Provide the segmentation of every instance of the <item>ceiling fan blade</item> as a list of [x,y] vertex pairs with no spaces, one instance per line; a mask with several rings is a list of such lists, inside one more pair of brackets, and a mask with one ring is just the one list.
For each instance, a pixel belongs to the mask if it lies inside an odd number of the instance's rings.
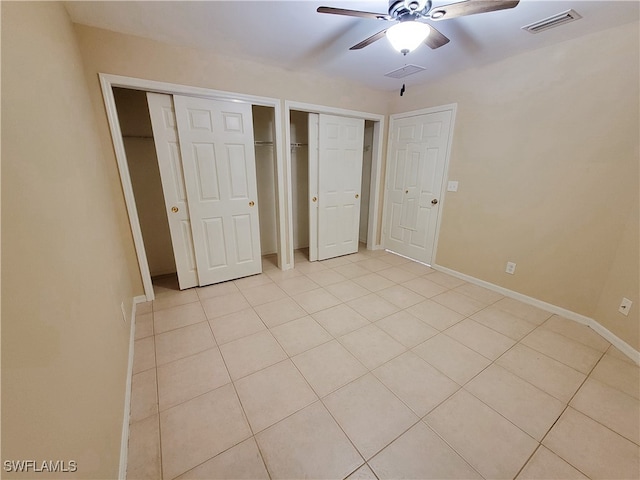
[[385,36],[387,29],[385,29],[371,36],[359,43],[351,47],[350,50],[357,50],[361,49],[382,38]]
[[432,49],[436,49],[445,45],[451,41],[443,34],[431,25],[430,25],[430,30],[429,34],[425,40],[424,43]]
[[429,12],[430,19],[437,21],[463,16],[471,15],[513,8],[518,5],[519,0],[468,0],[434,8]]
[[373,19],[388,20],[392,19],[386,14],[376,13],[353,10],[330,7],[324,7],[322,6],[317,9],[317,13],[324,13],[341,15]]

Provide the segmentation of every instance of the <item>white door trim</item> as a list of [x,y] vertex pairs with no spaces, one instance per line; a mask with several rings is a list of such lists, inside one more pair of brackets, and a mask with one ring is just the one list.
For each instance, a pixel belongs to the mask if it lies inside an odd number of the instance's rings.
[[[276,182],[278,195],[277,213],[285,212],[285,197],[283,192],[290,191],[285,186],[285,166],[282,147],[282,124],[277,120],[282,118],[281,103],[279,99],[228,92],[130,77],[99,73],[101,87],[122,187],[145,294],[147,301],[154,300],[153,287],[137,211],[121,132],[112,87],[119,87],[175,95],[196,96],[214,99],[241,102],[270,107],[274,108],[275,129]],[[286,224],[290,219],[290,213],[287,215],[277,214],[278,222],[278,257],[279,267],[283,269],[292,268],[285,261],[285,254],[288,250],[288,238]],[[290,171],[290,153],[288,159],[288,171]],[[289,197],[288,205],[292,203]]]
[[[451,120],[444,167],[441,189],[442,193],[440,203],[440,209],[437,220],[435,232],[435,237],[432,256],[432,263],[436,262],[437,249],[439,239],[440,227],[443,215],[446,198],[446,186],[448,179],[448,174],[451,150],[457,107],[457,103],[453,103],[444,105],[390,115],[387,148],[387,156],[385,182],[384,188],[386,193],[386,185],[390,174],[389,170],[390,166],[389,158],[392,153],[391,151],[394,122],[398,120],[418,116],[446,111],[451,111]],[[389,200],[386,194],[384,199],[382,219],[384,223],[386,220]],[[391,227],[383,224],[382,242],[384,244],[386,237],[384,230]]]
[[[376,235],[379,223],[379,202],[381,191],[380,183],[382,167],[383,144],[384,140],[382,132],[384,132],[386,117],[383,115],[306,103],[284,100],[284,145],[290,145],[291,141],[290,116],[292,110],[301,111],[309,113],[319,113],[360,118],[374,122],[372,153],[371,184],[369,207],[369,214],[367,244],[368,249],[377,249],[382,248],[382,243],[377,243]],[[287,230],[286,235],[288,246],[287,250],[288,268],[293,267],[293,221],[291,208],[292,202],[291,189],[288,189],[287,204],[289,208],[280,211],[281,215],[286,217]],[[291,178],[291,150],[286,147],[284,159],[284,170],[287,180]]]
[[[319,144],[319,114],[311,112],[308,116],[308,164],[309,197],[318,199],[318,184],[317,180],[318,162],[319,152],[318,148]],[[309,242],[309,261],[318,261],[318,234],[317,230],[318,222],[318,202],[312,200],[309,204],[309,225],[310,229]]]

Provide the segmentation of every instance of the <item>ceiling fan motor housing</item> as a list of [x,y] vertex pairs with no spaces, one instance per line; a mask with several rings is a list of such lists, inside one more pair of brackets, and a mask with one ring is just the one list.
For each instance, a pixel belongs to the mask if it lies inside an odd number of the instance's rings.
[[425,15],[431,8],[432,3],[431,0],[389,0],[389,8],[388,12],[391,17],[401,21],[404,19],[414,18],[420,15]]

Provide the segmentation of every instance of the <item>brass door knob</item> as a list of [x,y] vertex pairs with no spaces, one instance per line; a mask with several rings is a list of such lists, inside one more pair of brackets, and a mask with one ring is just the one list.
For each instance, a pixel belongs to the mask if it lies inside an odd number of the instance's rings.
[[438,200],[437,199],[433,199],[431,202],[432,205],[436,205],[438,202]]
[[409,190],[405,190],[405,194],[408,194],[409,192]]
[[173,206],[171,209],[171,210],[173,213],[177,213],[179,210],[180,209],[176,206]]
[[312,202],[315,202],[313,203],[317,202],[317,197],[314,196],[312,199]]
[[358,199],[359,198],[359,194],[355,194],[355,198]]
[[254,201],[250,201],[249,204],[250,207],[252,207],[256,204],[255,203]]

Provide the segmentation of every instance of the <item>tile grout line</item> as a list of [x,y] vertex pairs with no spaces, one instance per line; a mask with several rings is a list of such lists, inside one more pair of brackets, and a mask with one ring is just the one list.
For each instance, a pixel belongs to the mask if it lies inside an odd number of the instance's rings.
[[[559,454],[543,444],[544,441],[565,413],[570,407],[571,400],[572,401],[589,378],[592,372],[604,357],[607,351],[601,353],[601,355],[597,362],[593,366],[571,397],[566,403],[563,409],[556,419],[548,429],[539,442],[539,447],[533,452],[537,452],[541,446],[543,446],[556,455],[568,464],[587,477],[588,476],[568,460],[559,455]],[[526,466],[533,456],[533,453],[517,473],[518,476]],[[594,418],[593,420],[597,422]],[[590,418],[592,417],[586,416]]]
[[[269,470],[261,448],[255,437],[255,433],[246,413],[246,411],[236,387],[235,381],[231,376],[227,363],[221,350],[217,338],[216,338],[210,323],[208,322],[213,337],[228,375],[235,394],[242,411],[243,417],[251,433],[250,439],[252,438],[258,450],[264,467],[270,480],[272,478],[271,473]],[[229,450],[234,447],[247,440],[247,438],[236,444],[231,446],[227,449],[225,451]],[[207,460],[208,461],[224,452],[220,452]]]
[[[395,437],[389,442],[384,445],[380,450],[376,452],[371,456],[369,460],[365,459],[365,463],[376,476],[375,470],[369,465],[369,461],[374,458],[384,450],[392,444],[399,438],[411,429],[420,423],[425,424],[424,418],[432,411],[436,409],[440,405],[446,401],[457,392],[463,388],[461,385],[454,381],[454,382],[458,387],[455,392],[453,392],[427,412],[425,415],[421,416],[417,414],[399,397],[383,382],[379,379],[377,377],[373,371],[374,370],[383,366],[389,363],[399,357],[407,353],[407,352],[411,352],[423,361],[429,365],[447,378],[451,379],[449,376],[440,371],[421,357],[411,350],[416,347],[410,348],[403,345],[405,349],[403,352],[386,361],[372,369],[365,366],[368,372],[352,380],[346,384],[325,395],[325,397],[320,397],[320,400],[334,420],[339,426],[350,441],[351,440],[337,420],[326,405],[323,399],[332,394],[342,389],[369,374],[370,374],[389,392],[404,406],[419,419],[411,425],[405,430]],[[443,439],[442,439],[452,450],[454,452],[473,470],[477,472],[465,458]],[[375,325],[376,322],[395,314],[406,310],[411,307],[404,308],[398,307],[400,310],[387,316],[381,318],[376,321],[372,321],[368,320],[370,325]],[[353,331],[357,331],[364,328],[369,325],[365,325]],[[335,339],[345,348],[339,340],[337,336]],[[446,287],[445,292],[453,289]],[[433,430],[430,426],[426,425],[432,432]],[[439,331],[435,336],[445,331]],[[459,321],[461,321],[469,317],[464,317]],[[400,285],[398,282],[394,282],[395,285]],[[423,323],[421,319],[414,317]],[[419,276],[415,278],[420,278],[423,276]],[[447,309],[449,307],[443,306]],[[441,439],[440,435],[437,436]],[[477,473],[482,477],[479,472]],[[426,299],[430,299],[427,296]],[[370,292],[373,293],[378,293],[376,292]],[[345,304],[347,302],[342,302]],[[412,312],[407,312],[410,314]],[[348,353],[350,351],[347,349]],[[359,452],[357,448],[355,449]]]
[[[290,355],[288,358],[294,366],[306,383],[316,395],[318,400],[329,414],[335,423],[342,432],[347,439],[351,444],[355,450],[362,458],[364,463],[356,468],[355,470],[347,475],[347,477],[356,471],[364,465],[367,465],[376,476],[375,471],[369,466],[368,461],[363,455],[353,442],[349,436],[344,430],[342,426],[334,416],[330,409],[328,408],[323,399],[360,379],[369,374],[370,374],[386,389],[407,408],[415,415],[415,412],[408,407],[404,402],[395,395],[395,393],[388,389],[388,387],[376,377],[372,370],[367,367],[356,357],[339,341],[338,337],[336,337],[327,331],[330,336],[332,336],[332,340],[316,346],[302,352],[300,354],[308,351],[312,349],[330,342],[334,340],[340,345],[348,352],[366,369],[366,373],[358,377],[328,393],[323,397],[317,392],[309,382],[305,375],[301,372],[296,363],[294,362],[292,357]],[[415,416],[418,418],[417,422],[413,423],[410,427],[385,445],[382,449],[371,456],[371,458],[375,457],[379,453],[401,436],[407,431],[421,421],[420,417],[417,415]],[[354,330],[355,331],[359,330],[375,323],[368,320],[370,325],[366,325],[358,329]],[[309,405],[297,410],[294,414],[309,406]],[[386,363],[398,357],[398,355],[384,363]],[[323,326],[319,324],[324,331],[326,331]],[[407,350],[402,352],[400,355],[406,353]],[[274,336],[279,344],[281,344],[275,336]],[[341,304],[347,304],[341,301],[340,305]],[[280,345],[283,350],[285,349]],[[309,314],[310,317],[313,314]],[[314,318],[314,321],[318,322]]]
[[[509,422],[517,428],[522,431],[522,429],[516,425],[507,418],[495,410],[489,405],[484,402],[466,389],[465,386],[467,385],[487,369],[493,365],[497,365],[497,361],[518,345],[521,344],[527,346],[521,343],[524,338],[525,338],[533,332],[540,328],[543,328],[543,325],[548,322],[551,317],[552,319],[554,315],[551,315],[539,325],[534,324],[534,322],[529,322],[525,319],[515,314],[514,316],[535,326],[529,333],[525,335],[521,338],[517,340],[512,338],[497,330],[491,327],[478,322],[478,324],[499,334],[503,335],[511,340],[515,342],[514,344],[494,359],[487,358],[491,362],[467,381],[461,385],[454,381],[458,386],[455,392],[450,395],[441,401],[427,412],[424,416],[416,415],[418,417],[418,421],[413,424],[407,429],[399,435],[389,442],[377,452],[370,457],[373,458],[396,441],[400,437],[420,422],[427,425],[428,428],[433,431],[433,429],[426,423],[425,419],[431,412],[450,399],[454,395],[463,389],[474,397],[478,399],[481,403],[489,407],[493,411]],[[495,304],[501,300],[501,299],[496,300],[490,303],[486,303],[486,301],[479,300],[472,296],[455,289],[462,287],[464,283],[462,285],[450,286],[440,285],[446,289],[442,294],[455,291],[459,295],[467,297],[475,301],[484,305],[481,309],[468,315],[464,314],[462,318],[457,322],[443,330],[435,328],[421,319],[417,317],[407,310],[412,306],[403,308],[394,304],[397,308],[399,308],[398,312],[393,313],[376,320],[372,321],[367,318],[368,324],[358,328],[353,331],[357,331],[371,325],[377,326],[376,323],[377,322],[392,315],[394,315],[400,312],[407,311],[407,313],[418,320],[422,323],[427,325],[438,332],[430,338],[435,337],[441,333],[450,338],[446,333],[446,330],[467,319],[473,320],[471,317],[477,313],[488,309],[495,306]],[[323,407],[327,410],[333,419],[338,425],[344,434],[354,447],[359,452],[349,437],[344,431],[340,425],[335,419],[325,404],[322,397],[315,390],[311,385],[307,379],[302,373],[293,359],[296,355],[291,356],[283,347],[280,341],[275,336],[272,332],[272,328],[267,325],[257,313],[254,308],[259,305],[251,305],[242,289],[236,285],[238,289],[242,296],[248,304],[247,309],[251,308],[256,314],[266,328],[266,329],[276,341],[276,342],[285,353],[287,356],[286,360],[290,360],[293,364],[297,371],[302,377],[305,381],[307,385],[316,395],[317,399],[311,403],[297,410],[286,417],[260,431],[263,431],[282,421],[286,418],[288,418],[293,415],[313,404],[318,400],[322,403]],[[330,392],[324,397],[326,397],[347,386],[370,373],[371,373],[374,378],[383,385],[386,390],[387,390],[398,400],[413,413],[415,414],[412,409],[389,388],[385,383],[378,379],[373,371],[389,363],[408,352],[411,352],[419,357],[423,361],[440,373],[444,375],[446,378],[450,379],[450,377],[431,364],[413,351],[417,346],[425,342],[422,342],[415,346],[410,348],[403,345],[404,351],[387,360],[380,365],[376,366],[373,370],[365,366],[366,372],[362,375],[352,380],[346,384],[341,386]],[[574,392],[570,399],[566,402],[562,411],[558,416],[551,426],[539,442],[535,439],[538,444],[537,446],[529,457],[524,463],[516,475],[516,476],[521,473],[523,469],[527,466],[531,459],[539,450],[542,443],[552,430],[559,420],[565,413],[569,407],[571,402],[575,397],[587,381],[591,376],[594,370],[600,363],[607,353],[607,351],[612,347],[608,347],[604,352],[600,352],[600,356],[598,360],[591,368],[589,372],[585,377],[578,388]],[[305,311],[306,315],[313,318],[314,322],[318,323],[322,330],[326,332],[330,335],[332,339],[298,353],[297,355],[301,354],[325,344],[334,340],[336,340],[342,348],[346,348],[339,339],[339,338],[343,336],[335,336],[326,330],[327,329],[312,316],[320,311],[324,311],[335,306],[328,307],[312,314],[307,311],[295,300],[291,294],[282,288],[279,284],[279,282],[274,280],[269,277],[271,281],[268,283],[273,283],[281,290],[285,293],[286,297],[292,300]],[[156,396],[158,408],[158,416],[160,419],[159,402],[159,392],[158,369],[156,351],[155,339],[156,335],[155,330],[155,322],[153,322],[154,328],[154,356],[155,362],[156,386]],[[404,282],[399,283],[399,282],[389,279],[378,273],[378,272],[392,268],[399,268],[398,265],[389,264],[389,266],[381,270],[372,271],[370,270],[366,275],[376,274],[379,275],[392,283],[392,285],[386,288],[391,288],[395,286],[403,286]],[[235,387],[235,381],[240,379],[233,380],[230,376],[230,383],[233,385],[236,396],[237,397],[243,412],[243,416],[249,427],[253,437],[255,442],[255,434],[249,422],[241,400]],[[581,372],[563,362],[556,359],[542,352],[540,352],[534,348],[526,346],[542,356],[548,358],[582,374]],[[445,308],[450,308],[446,305],[441,303],[436,300],[433,300],[433,298],[441,294],[425,297],[417,292],[410,290],[415,293],[416,293],[425,299],[421,301],[429,300],[434,301],[439,305]],[[213,330],[210,321],[205,313],[205,317],[214,340],[216,347],[220,350],[220,345],[217,339],[213,333]],[[592,349],[594,348],[559,332],[553,332],[555,333],[562,336],[562,337],[580,344]],[[548,395],[551,395],[546,392],[535,385],[531,384],[528,380],[521,377],[513,372],[507,370],[512,374],[516,376],[520,379],[524,381],[528,384]],[[378,258],[373,256],[369,256],[369,258],[364,257],[354,261],[351,261],[351,265],[375,259]],[[308,275],[313,274],[319,272],[312,270],[307,272],[301,272],[301,276],[303,276],[313,282],[313,279]],[[380,296],[379,293],[380,290],[372,291],[365,287],[364,288],[369,292],[364,296],[372,294],[378,295],[379,297],[384,299],[384,297]],[[322,271],[339,273],[334,269],[344,265],[338,265],[335,267],[327,267],[327,269]],[[439,435],[438,435],[446,444],[468,464],[468,462],[452,447]],[[317,289],[322,289],[327,292],[331,294],[327,289],[327,287],[334,284],[323,285],[319,284],[318,285]],[[435,271],[432,271],[425,274],[419,275],[416,278],[416,279],[428,277],[431,274],[435,273]],[[482,354],[460,342],[454,338],[451,339],[455,341],[484,357]],[[282,362],[277,362],[274,364],[270,365],[248,375],[245,375],[243,378],[263,370],[277,364]],[[263,463],[266,469],[266,462],[263,453],[258,444],[258,447]],[[368,461],[365,459],[363,464],[351,473],[353,473],[363,466],[366,465],[373,471],[369,465]],[[358,282],[354,282],[354,278],[359,278],[357,276],[353,278],[350,277],[343,281],[349,281],[353,282],[362,287]],[[345,305],[349,307],[348,303],[339,298],[337,299],[341,302],[337,305]],[[587,415],[587,417],[602,425],[615,433],[617,433],[601,423]],[[220,351],[223,362],[228,373],[228,368],[224,357]],[[160,452],[161,458],[160,467],[162,473],[162,454],[161,443],[160,446]],[[202,304],[202,298],[201,299],[198,293],[198,301],[203,309]],[[300,319],[293,319],[289,321],[282,324],[283,325]],[[498,308],[501,311],[503,311],[511,315],[513,315],[511,312]],[[198,352],[189,355],[185,358],[187,358],[202,352]],[[220,452],[211,458],[214,458],[224,452]],[[355,356],[356,361],[361,364],[361,361]],[[151,314],[156,313],[152,306]],[[237,339],[235,340],[239,340],[246,337],[246,335]],[[345,349],[351,354],[349,355],[353,356],[349,349]],[[391,336],[387,333],[390,337],[397,341],[393,336]],[[381,330],[386,333],[381,327],[377,327]],[[226,451],[234,447],[232,446],[225,450]],[[161,440],[161,427],[160,429],[160,442]],[[271,475],[270,473],[267,467],[267,473]],[[179,304],[174,306],[177,307],[183,304]],[[166,309],[162,309],[157,311],[160,312]],[[264,285],[257,285],[256,288]],[[305,292],[298,292],[295,294],[303,293]],[[185,304],[192,303],[194,302],[188,302]],[[530,436],[526,431],[525,434]],[[616,387],[611,387],[614,388],[619,391]],[[346,334],[352,333],[351,331]],[[211,390],[208,391],[204,393],[210,392]],[[555,398],[552,394],[551,397]],[[303,260],[299,260],[300,263]],[[408,272],[410,270],[404,270]],[[271,303],[270,301],[265,303]],[[182,326],[177,328],[183,328]],[[173,308],[173,306],[168,308]],[[144,371],[151,370],[148,369]],[[283,279],[282,281],[287,279]],[[428,339],[424,341],[428,341]],[[364,457],[360,456],[364,459]],[[620,434],[617,435],[621,436]]]
[[160,457],[159,459],[160,477],[164,479],[163,455],[162,446],[162,427],[160,407],[159,398],[160,400],[159,391],[159,380],[157,360],[156,343],[155,318],[155,310],[152,315],[153,326],[154,358],[154,365],[156,385],[156,400],[158,420],[158,433],[159,451]]

